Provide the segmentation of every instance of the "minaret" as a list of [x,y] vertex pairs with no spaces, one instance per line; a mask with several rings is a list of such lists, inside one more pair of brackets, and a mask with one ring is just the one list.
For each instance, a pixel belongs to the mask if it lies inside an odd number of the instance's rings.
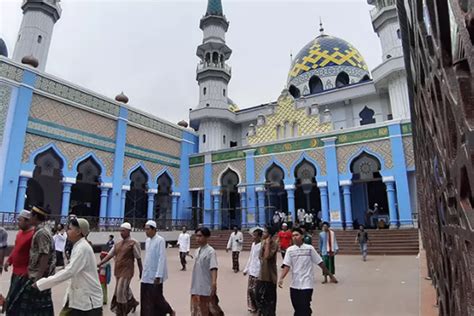
[[[191,126],[197,129],[200,135],[200,142],[199,146],[201,152],[205,151],[216,150],[228,147],[230,142],[234,137],[232,129],[226,123],[224,119],[212,116],[217,111],[229,111],[228,90],[228,84],[231,78],[231,69],[226,63],[232,52],[230,48],[226,45],[225,37],[229,24],[223,12],[221,0],[208,0],[208,4],[206,12],[200,21],[200,27],[203,32],[203,42],[197,47],[197,55],[200,59],[197,69],[197,74],[196,78],[200,90],[198,107],[190,113]],[[207,114],[206,110],[213,110]]]
[[53,32],[54,25],[61,15],[61,8],[59,4],[59,0],[24,0],[22,7],[23,11],[23,18],[18,35],[18,37],[13,54],[12,59],[20,63],[23,57],[33,55],[39,62],[38,70],[44,71],[47,60],[50,45]]
[[[404,65],[400,26],[398,20],[396,5],[396,0],[367,0],[368,4],[375,6],[371,11],[372,22],[374,30],[378,35],[380,39],[382,50],[382,65],[376,68],[386,67],[388,71],[384,73],[383,88],[387,88],[389,95],[392,114],[393,119],[410,119],[410,114],[408,94],[406,74]],[[376,74],[373,71],[374,79]]]

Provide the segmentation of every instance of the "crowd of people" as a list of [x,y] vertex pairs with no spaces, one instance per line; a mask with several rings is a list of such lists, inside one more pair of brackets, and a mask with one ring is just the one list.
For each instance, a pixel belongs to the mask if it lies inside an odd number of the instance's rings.
[[[125,221],[120,227],[121,240],[115,241],[111,234],[105,248],[98,261],[88,238],[90,230],[88,220],[71,216],[66,225],[58,225],[54,232],[44,226],[49,212],[41,207],[33,207],[31,211],[23,210],[18,217],[18,231],[13,249],[3,268],[6,272],[13,266],[9,292],[5,300],[7,315],[55,315],[50,289],[69,280],[60,316],[77,315],[95,316],[103,314],[103,306],[107,304],[108,286],[112,277],[112,268],[109,261],[114,258],[113,275],[116,281],[110,308],[115,315],[129,315],[140,305],[140,315],[175,315],[175,311],[164,297],[163,287],[168,278],[166,240],[157,233],[157,223],[150,219],[145,225],[145,255],[143,261],[139,242],[131,237],[132,225]],[[249,312],[266,316],[276,315],[277,286],[282,287],[287,275],[291,273],[290,296],[295,315],[311,315],[311,303],[314,284],[314,265],[320,266],[324,277],[323,283],[332,282],[337,283],[335,276],[335,257],[338,251],[336,235],[327,222],[322,223],[322,231],[319,235],[319,254],[313,246],[310,230],[305,219],[308,214],[299,214],[298,222],[290,230],[289,223],[283,222],[280,230],[274,226],[256,227],[249,230],[253,240],[248,260],[242,273],[248,277],[247,296],[247,307]],[[190,292],[190,314],[194,316],[211,315],[224,315],[217,293],[218,266],[216,250],[207,243],[212,231],[203,226],[196,230],[194,236],[199,247],[194,256],[190,255],[190,235],[184,227],[178,238],[179,255],[182,271],[186,270],[186,257],[194,259]],[[244,234],[235,226],[226,248],[232,251],[232,268],[235,273],[240,272],[239,255],[243,248]],[[356,238],[365,261],[367,254],[368,235],[361,226]],[[138,301],[133,295],[131,284],[136,264],[140,281],[140,295]],[[0,229],[0,242],[6,244],[5,231]],[[279,251],[284,262],[277,268],[277,255]],[[6,247],[0,243],[0,251]]]

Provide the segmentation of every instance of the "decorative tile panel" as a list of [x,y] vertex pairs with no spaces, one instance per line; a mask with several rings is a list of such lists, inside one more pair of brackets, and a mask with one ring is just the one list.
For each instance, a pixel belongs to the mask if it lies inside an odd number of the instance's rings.
[[70,128],[80,130],[84,130],[91,133],[112,139],[115,139],[116,129],[116,122],[112,120],[91,112],[85,111],[36,94],[34,94],[32,100],[30,113],[30,117],[58,124]]
[[6,85],[0,85],[0,146],[2,145],[5,126],[6,121],[8,112],[11,95],[11,87],[10,87]]
[[393,163],[391,149],[391,145],[389,140],[381,140],[383,141],[368,142],[368,143],[339,146],[336,149],[338,163],[338,167],[339,173],[345,173],[350,172],[348,166],[348,162],[354,153],[358,152],[361,147],[369,148],[369,150],[382,156],[385,161],[385,169],[390,169],[393,167]]
[[35,84],[35,88],[57,96],[83,105],[115,116],[119,115],[120,106],[114,103],[82,91],[78,89],[42,76],[38,76]]
[[128,144],[155,151],[174,156],[175,158],[179,158],[180,154],[180,142],[146,131],[132,126],[127,127],[127,136],[126,140]]
[[320,139],[316,138],[309,138],[311,139],[306,139],[293,141],[289,142],[285,142],[264,146],[258,147],[256,151],[255,155],[260,155],[276,153],[286,152],[304,149],[308,149],[312,148],[323,147],[324,143]]
[[233,151],[221,152],[213,154],[212,155],[212,162],[224,161],[229,160],[241,158],[245,158],[245,153],[241,150],[235,150]]
[[403,137],[403,145],[405,157],[406,165],[408,167],[415,167],[415,159],[413,143],[413,138],[410,136],[406,137]]
[[240,180],[239,178],[240,183],[246,183],[246,164],[245,160],[235,160],[227,162],[214,164],[212,165],[213,185],[217,186],[219,182],[219,176],[226,170],[230,167],[233,171],[237,171],[240,176]]
[[410,123],[406,123],[401,125],[402,134],[404,135],[408,134],[412,134],[412,124]]
[[204,157],[204,155],[200,155],[202,156],[197,156],[191,157],[189,158],[189,162],[190,166],[194,165],[203,164],[205,160]]
[[179,180],[180,173],[178,168],[171,167],[156,163],[150,161],[137,159],[132,157],[126,156],[124,160],[124,166],[123,173],[125,178],[128,172],[135,166],[141,162],[151,174],[152,178],[148,181],[154,181],[156,177],[159,173],[165,169],[172,175],[174,181],[173,185],[176,187],[179,186]]
[[305,136],[330,131],[331,127],[331,123],[320,123],[320,119],[319,115],[308,115],[306,108],[296,108],[295,101],[288,91],[284,90],[278,100],[275,109],[275,113],[266,116],[264,125],[256,126],[256,131],[254,136],[249,136],[248,138],[249,144],[255,144],[273,141],[277,140],[277,126],[281,126],[282,130],[286,122],[293,131],[293,123],[297,123],[297,128],[298,136]]
[[189,187],[192,188],[200,188],[204,187],[204,167],[202,166],[197,166],[195,167],[191,167],[190,170]]
[[113,171],[114,157],[113,153],[103,151],[86,147],[49,138],[27,133],[25,139],[25,144],[22,159],[23,163],[28,161],[32,153],[38,149],[43,147],[51,143],[54,143],[61,153],[66,157],[68,169],[72,170],[74,161],[92,151],[102,162],[106,167],[106,176],[112,176]]
[[272,157],[273,156],[262,156],[258,157],[255,157],[255,181],[258,182],[262,179],[260,179],[260,174],[261,174],[265,166],[271,161]]
[[132,110],[129,110],[128,121],[144,126],[163,133],[182,139],[182,130],[177,126],[172,126],[174,124],[161,121]]
[[388,127],[382,127],[378,128],[368,129],[365,130],[352,132],[341,134],[337,136],[336,144],[343,144],[377,139],[389,136],[389,132]]
[[0,77],[2,77],[18,82],[22,82],[23,80],[23,76],[24,70],[18,67],[4,62],[0,62]]
[[318,162],[319,165],[321,169],[321,176],[325,176],[327,175],[326,162],[325,154],[323,149],[313,149],[315,150],[306,151],[305,153],[313,159]]

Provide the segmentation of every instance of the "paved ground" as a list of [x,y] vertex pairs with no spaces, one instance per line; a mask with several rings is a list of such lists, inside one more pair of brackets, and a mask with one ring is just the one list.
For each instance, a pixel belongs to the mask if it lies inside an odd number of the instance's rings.
[[[419,305],[419,262],[415,256],[377,256],[369,257],[367,262],[362,262],[358,256],[345,256],[341,255],[336,258],[336,274],[339,280],[339,284],[321,284],[319,277],[313,297],[313,315],[370,316],[389,315],[398,316],[413,316],[418,315]],[[218,251],[218,259],[220,266],[218,280],[218,293],[224,313],[229,316],[248,315],[246,307],[246,290],[247,278],[240,273],[235,275],[231,269],[231,254],[224,251]],[[168,259],[169,279],[165,284],[165,296],[176,311],[178,315],[189,315],[189,292],[191,277],[192,259],[189,263],[188,271],[180,272],[179,260],[177,249],[168,249]],[[288,286],[291,279],[287,278],[284,289],[278,289],[278,300],[277,315],[292,315],[292,310]],[[66,285],[62,285],[53,289],[56,314],[59,314]],[[8,290],[10,274],[4,272],[0,279],[0,292],[5,294]],[[136,276],[132,282],[135,296],[139,296],[139,282]],[[248,258],[248,252],[243,252],[240,260],[242,267]],[[109,301],[113,293],[114,281],[109,286]],[[104,315],[113,315],[106,305]],[[140,315],[138,309],[135,315]]]

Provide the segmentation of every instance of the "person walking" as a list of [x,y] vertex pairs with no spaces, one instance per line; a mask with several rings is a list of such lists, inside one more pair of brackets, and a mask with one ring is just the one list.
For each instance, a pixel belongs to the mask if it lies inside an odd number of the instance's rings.
[[360,224],[358,233],[356,237],[355,242],[359,244],[362,257],[363,261],[366,261],[368,250],[368,245],[369,239],[368,234],[365,230],[363,225],[361,225]]
[[263,229],[259,227],[256,227],[250,230],[253,238],[253,242],[251,248],[250,254],[246,265],[243,271],[243,276],[249,275],[248,281],[247,294],[247,301],[248,311],[252,313],[257,313],[257,306],[256,302],[257,298],[256,288],[257,282],[260,272],[260,261],[259,257],[261,249],[261,240],[263,232]]
[[3,270],[6,252],[8,244],[8,233],[4,227],[0,226],[0,275],[1,275]]
[[304,226],[307,231],[310,232],[312,230],[313,224],[313,214],[311,213],[306,213],[304,216],[303,226],[302,224],[301,226],[299,227]]
[[32,286],[43,292],[66,281],[70,280],[69,284],[66,290],[63,308],[60,315],[74,315],[101,316],[103,300],[102,292],[96,268],[96,259],[92,248],[87,241],[86,238],[90,230],[88,221],[82,218],[78,218],[70,221],[67,232],[68,238],[73,244],[70,260],[69,264],[62,270],[52,276],[40,279]]
[[301,230],[303,235],[303,243],[307,244],[308,245],[312,245],[312,237],[310,233],[308,232],[304,226],[300,227]]
[[106,244],[106,249],[107,247],[106,251],[109,252],[113,247],[115,243],[114,240],[114,235],[109,235],[109,239]]
[[306,213],[304,209],[301,208],[297,210],[297,213],[298,223],[300,226],[304,225],[304,221]]
[[[324,263],[325,265],[332,274],[335,274],[335,256],[338,251],[338,246],[335,233],[334,231],[330,229],[330,225],[327,221],[322,224],[323,231],[320,234],[319,243],[320,253],[322,254]],[[323,272],[324,278],[323,283],[327,283],[328,274]]]
[[288,226],[287,223],[283,223],[282,226],[282,230],[278,232],[278,243],[279,245],[282,258],[286,257],[285,256],[286,250],[291,244],[291,242],[292,236],[291,231],[288,230]]
[[303,242],[304,234],[302,228],[294,228],[292,231],[293,245],[288,248],[286,255],[283,261],[283,270],[278,285],[281,289],[283,286],[283,282],[287,274],[291,271],[292,281],[290,287],[290,296],[294,312],[294,316],[309,316],[312,314],[311,303],[314,285],[314,265],[318,265],[324,273],[330,276],[331,282],[337,283],[337,280],[324,264],[322,259],[317,253],[313,247]]
[[278,243],[273,240],[275,232],[271,227],[267,227],[263,230],[261,248],[259,256],[261,264],[259,277],[257,281],[257,300],[256,300],[259,316],[275,316],[276,312],[277,292],[276,294],[277,280],[277,268],[276,264],[277,260]]
[[114,293],[111,304],[111,311],[120,316],[124,316],[131,312],[134,312],[139,304],[134,297],[130,285],[131,280],[134,275],[134,263],[136,259],[139,272],[139,278],[142,279],[142,266],[140,245],[135,239],[131,238],[130,234],[132,227],[129,222],[124,222],[120,227],[120,233],[122,240],[116,243],[109,253],[98,265],[99,268],[111,259],[115,257],[114,275],[116,278],[116,284]]
[[[99,280],[101,285],[103,296],[103,305],[106,305],[108,302],[108,284],[110,283],[111,279],[111,265],[110,263],[106,263],[100,267],[98,272],[99,276]],[[100,260],[102,260],[106,257],[108,253],[104,251],[103,250],[100,254]]]
[[54,242],[55,246],[56,260],[56,267],[64,267],[64,258],[63,253],[64,253],[67,236],[63,224],[58,224],[56,233],[53,237]]
[[235,274],[239,272],[239,255],[242,250],[243,246],[243,236],[242,232],[240,232],[238,227],[234,225],[234,230],[231,234],[228,240],[226,251],[227,253],[230,249],[232,252],[232,268]]
[[[187,232],[187,228],[184,226],[181,233],[179,234],[177,243],[179,247],[179,251],[180,261],[182,267],[181,271],[185,271],[187,262],[186,263],[186,258],[189,254],[190,246],[190,236]],[[191,258],[193,258],[192,255]]]
[[195,237],[199,247],[196,251],[195,256],[194,268],[192,274],[191,293],[191,316],[223,316],[224,313],[218,304],[217,287],[218,266],[216,253],[213,247],[208,244],[208,239],[211,234],[210,230],[206,227],[201,227],[195,230]]
[[10,255],[7,259],[4,266],[5,272],[8,272],[9,267],[13,266],[10,282],[10,287],[6,299],[7,311],[9,315],[20,315],[20,304],[14,304],[15,294],[19,292],[26,283],[27,285],[28,277],[28,268],[29,256],[34,230],[31,226],[30,220],[31,214],[28,210],[22,210],[17,218],[19,230],[17,234],[14,246]]

